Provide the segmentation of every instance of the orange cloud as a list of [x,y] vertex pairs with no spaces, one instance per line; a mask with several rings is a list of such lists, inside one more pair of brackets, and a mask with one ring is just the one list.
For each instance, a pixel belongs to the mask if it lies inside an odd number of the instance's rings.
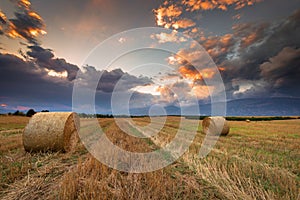
[[258,35],[254,32],[252,33],[247,36],[243,38],[242,38],[241,42],[241,46],[244,47],[246,47],[250,45],[256,41],[258,37]]
[[219,36],[211,36],[205,39],[202,45],[203,45],[204,48],[209,51],[215,48],[220,48],[220,49],[224,48],[228,48],[230,46],[234,43],[233,34],[225,34],[227,35]]
[[207,1],[190,0],[187,0],[182,3],[188,7],[187,10],[190,11],[203,10],[207,10],[214,9],[216,7],[214,3],[215,2]]
[[220,40],[219,40],[222,46],[227,46],[231,44],[232,44],[233,40],[233,35],[231,34],[227,34],[223,36],[221,36]]
[[184,29],[186,28],[195,26],[196,24],[195,22],[189,19],[184,19],[176,21],[173,25],[172,23],[172,27],[175,29],[184,28]]
[[30,1],[28,0],[19,0],[18,2],[18,6],[21,7],[22,7],[29,10],[31,5]]
[[249,23],[245,24],[238,24],[233,26],[232,28],[234,32],[234,37],[240,40],[240,46],[241,48],[245,48],[261,40],[263,37],[268,26],[268,24],[267,23],[263,23],[258,25]]
[[155,15],[157,24],[158,26],[162,26],[166,28],[169,28],[171,25],[166,22],[166,18],[170,19],[176,17],[180,16],[182,13],[182,8],[178,7],[175,5],[169,5],[171,6],[164,7],[162,6],[160,7],[156,10],[154,10]]
[[40,35],[44,35],[48,33],[44,30],[38,27],[29,27],[25,28],[22,30],[18,29],[14,24],[10,23],[8,30],[6,32],[9,37],[14,38],[29,39],[38,37]]
[[193,81],[206,79],[210,79],[214,77],[215,73],[216,72],[212,69],[208,68],[201,70],[198,71],[197,69],[191,66],[181,66],[178,71],[183,77],[189,79]]
[[14,24],[10,23],[9,25],[9,29],[6,31],[8,36],[12,38],[17,38],[17,37],[21,38],[25,38],[23,36],[18,33],[18,31],[16,31],[16,26]]
[[202,80],[202,76],[201,75],[199,71],[198,73],[198,70],[193,67],[191,67],[181,66],[178,71],[179,71],[180,74],[185,78],[193,80]]
[[196,85],[195,87],[194,85],[191,91],[198,99],[204,99],[209,97],[210,96],[210,92],[212,93],[214,91],[214,87],[212,86],[200,85]]
[[208,68],[201,70],[201,74],[203,78],[208,79],[210,79],[214,77],[215,73],[215,71],[209,68]]
[[160,86],[155,90],[161,94],[161,98],[165,101],[170,102],[172,102],[176,100],[176,93],[175,95],[173,91],[172,93],[172,90],[167,86]]
[[217,37],[213,37],[211,36],[207,38],[206,39],[203,44],[202,44],[205,49],[209,49],[213,48],[218,44],[219,40],[219,38]]
[[[161,27],[178,29],[181,28],[186,29],[195,26],[196,23],[190,19],[182,19],[181,16],[184,11],[190,12],[199,11],[204,11],[218,9],[226,11],[229,6],[233,6],[237,10],[242,8],[246,6],[250,6],[262,1],[264,0],[183,0],[179,1],[172,2],[166,1],[157,9],[153,9],[156,19],[156,24]],[[235,19],[239,19],[240,15],[239,14],[235,16]]]
[[201,44],[203,45],[203,46],[212,58],[216,58],[221,55],[227,53],[233,49],[234,47],[234,45],[238,37],[234,38],[234,35],[232,34],[225,34],[227,35],[219,36],[211,36],[204,39]]
[[15,15],[16,18],[8,20],[3,12],[0,11],[0,33],[5,35],[11,38],[19,38],[24,39],[31,43],[36,43],[36,39],[38,36],[46,34],[45,27],[43,20],[40,15],[35,12],[31,9],[31,4],[29,0],[18,0],[20,1],[16,1],[16,5],[18,8],[18,10]]
[[212,2],[206,1],[204,2],[200,2],[200,9],[205,10],[209,10],[215,8],[214,4]]
[[27,13],[29,14],[28,15],[36,19],[41,20],[43,19],[35,12],[31,11]]
[[216,9],[227,10],[229,6],[234,5],[236,10],[240,9],[246,6],[250,6],[254,4],[263,1],[261,0],[217,0],[219,1],[211,0],[205,0],[207,1],[199,0],[185,0],[181,3],[186,6],[187,6],[187,11],[191,11],[191,12],[199,10],[209,10]]
[[226,68],[224,67],[218,67],[218,70],[221,71],[226,71]]
[[7,23],[7,18],[5,14],[0,10],[0,22],[4,24]]
[[7,107],[7,104],[1,103],[3,104],[0,104],[1,107]]
[[[202,80],[211,79],[215,76],[216,70],[209,68],[198,70],[191,65],[183,65],[176,70],[178,72],[163,78],[165,79],[170,78],[173,80],[165,81],[165,84],[161,85],[156,88],[156,92],[160,94],[159,98],[164,102],[173,102],[177,100],[187,102],[195,97],[199,99],[205,99],[210,96],[211,93],[215,90],[215,86],[206,86]],[[177,61],[181,57],[173,56],[169,56],[169,62],[178,64],[183,61]],[[225,70],[224,68],[220,68],[221,70]]]

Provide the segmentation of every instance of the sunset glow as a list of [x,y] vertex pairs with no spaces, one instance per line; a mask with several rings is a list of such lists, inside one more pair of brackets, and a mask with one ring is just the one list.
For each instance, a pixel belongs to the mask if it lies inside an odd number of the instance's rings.
[[[94,0],[78,1],[71,3],[66,0],[56,1],[2,0],[0,11],[0,84],[2,83],[0,100],[2,112],[13,112],[20,104],[28,107],[40,104],[47,105],[57,105],[62,110],[70,110],[72,106],[72,88],[79,78],[80,83],[88,88],[94,88],[97,101],[96,107],[101,111],[111,113],[111,93],[132,94],[132,105],[146,110],[147,106],[158,103],[175,107],[182,103],[187,106],[193,106],[193,98],[202,103],[208,103],[212,95],[221,95],[221,90],[225,90],[227,101],[237,101],[244,99],[290,98],[298,102],[300,92],[299,87],[299,52],[300,44],[298,35],[300,12],[298,0],[281,1],[277,0],[268,1],[264,0],[202,0],[156,1],[150,0],[130,2],[115,0],[110,1]],[[153,28],[147,30],[149,34],[131,34],[136,30],[146,30],[145,26]],[[277,113],[293,113],[299,110],[294,108],[283,112],[278,109]],[[260,108],[257,113],[272,114],[274,112],[264,112]],[[48,91],[53,91],[53,97],[49,97]],[[101,76],[99,83],[94,83]],[[113,38],[112,43],[106,43]],[[102,44],[108,44],[104,49]]]
[[194,68],[188,68],[184,66],[181,66],[179,69],[180,74],[185,78],[193,80],[203,80],[203,78],[206,79],[211,79],[215,75],[215,71],[211,69],[207,68],[208,69],[198,70]]
[[48,73],[49,76],[61,78],[66,78],[68,75],[67,71],[59,72],[57,72],[53,70],[45,69]]
[[300,0],[72,0],[0,0],[0,186],[0,199],[87,199],[225,199],[300,200],[300,50]]
[[36,19],[41,20],[43,19],[36,13],[34,12],[29,12],[28,15]]

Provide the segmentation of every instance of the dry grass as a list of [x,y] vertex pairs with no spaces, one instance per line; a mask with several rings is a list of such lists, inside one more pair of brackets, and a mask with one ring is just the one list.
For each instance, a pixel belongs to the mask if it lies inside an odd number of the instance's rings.
[[[21,133],[14,128],[17,126],[22,127],[29,119],[17,117],[14,122],[13,117],[4,118],[0,117],[0,127],[4,127],[0,133],[0,199],[294,199],[300,199],[300,154],[299,150],[300,142],[300,120],[261,122],[230,122],[231,131],[228,136],[220,138],[212,152],[204,159],[200,159],[197,155],[204,137],[200,132],[200,128],[188,152],[173,164],[163,169],[154,172],[137,174],[121,172],[110,168],[94,159],[80,143],[72,154],[54,153],[44,153],[30,154],[25,152],[22,146]],[[141,139],[130,136],[119,129],[113,119],[100,119],[101,126],[110,140],[116,145],[126,150],[136,152],[149,152],[164,145],[174,138],[179,125],[180,117],[169,117],[165,125],[158,135],[149,139]],[[139,125],[149,125],[149,118],[136,118],[135,123]],[[134,130],[129,124],[127,128],[138,133],[138,130]],[[186,126],[184,130],[188,131],[194,128]]]
[[[299,150],[300,142],[300,120],[292,120],[288,121],[260,122],[253,122],[249,123],[243,122],[230,122],[232,129],[230,134],[226,137],[221,137],[218,142],[214,150],[204,159],[199,159],[197,155],[205,135],[198,134],[190,148],[189,152],[182,157],[183,161],[193,168],[197,176],[205,180],[217,188],[222,195],[230,199],[299,199],[300,189],[300,154]],[[172,134],[176,134],[176,129],[168,125],[160,132],[160,139],[153,138],[157,145],[162,146],[169,142],[173,138]],[[172,118],[173,123],[169,122],[169,124],[173,124],[180,119]],[[143,119],[139,119],[139,125],[143,125]],[[144,121],[145,125],[150,122]]]
[[183,171],[176,170],[176,166],[181,166],[185,164],[172,165],[164,169],[149,173],[138,174],[121,172],[113,170],[102,164],[93,158],[89,158],[84,162],[79,162],[77,166],[69,172],[65,174],[61,181],[60,198],[65,199],[183,199],[222,199],[217,190],[205,182],[193,176],[193,172],[187,168]]
[[0,131],[6,130],[17,129],[23,129],[27,123],[28,123],[30,118],[29,117],[13,116],[0,116]]

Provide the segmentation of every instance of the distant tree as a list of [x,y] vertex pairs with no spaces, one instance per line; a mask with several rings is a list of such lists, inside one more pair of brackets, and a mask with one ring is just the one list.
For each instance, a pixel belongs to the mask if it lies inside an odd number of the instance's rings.
[[43,110],[40,112],[49,112],[49,110]]
[[27,117],[31,117],[35,114],[37,113],[33,110],[35,109],[29,109],[26,114]]
[[18,110],[14,112],[13,115],[18,116],[20,112],[19,110]]
[[24,113],[19,111],[19,110],[16,111],[12,114],[15,116],[25,116],[25,114]]
[[86,118],[88,117],[88,115],[84,113],[79,113],[79,117]]

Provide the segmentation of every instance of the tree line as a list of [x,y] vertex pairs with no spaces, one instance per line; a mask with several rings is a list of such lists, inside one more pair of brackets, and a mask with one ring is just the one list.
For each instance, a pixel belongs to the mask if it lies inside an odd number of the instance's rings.
[[[24,116],[31,117],[35,114],[38,113],[33,109],[29,109],[26,113],[18,110],[12,113],[10,112],[7,114],[10,116]],[[43,110],[40,112],[49,112],[49,110]]]

